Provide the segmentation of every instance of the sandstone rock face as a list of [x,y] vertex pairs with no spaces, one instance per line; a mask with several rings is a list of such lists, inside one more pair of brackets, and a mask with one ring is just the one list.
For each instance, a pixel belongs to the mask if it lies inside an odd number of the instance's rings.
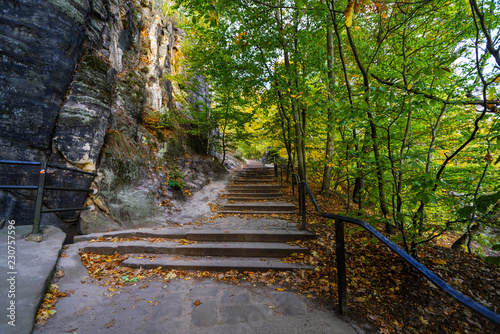
[[[71,236],[79,231],[85,233],[156,224],[171,207],[162,204],[185,195],[169,186],[175,177],[188,190],[198,190],[216,176],[213,171],[224,172],[211,158],[197,155],[207,153],[206,140],[183,131],[175,119],[188,114],[186,104],[209,104],[208,89],[201,76],[194,78],[198,88],[185,91],[169,79],[181,71],[179,64],[184,33],[173,21],[154,9],[154,1],[134,0],[5,0],[0,10],[0,160],[47,161],[52,164],[97,173],[98,177],[53,169],[47,171],[47,185],[75,188],[95,188],[99,193],[90,196],[81,192],[45,191],[44,207],[75,207],[93,204],[97,209],[93,212],[70,212],[42,215],[42,224],[56,225]],[[0,220],[15,219],[18,224],[33,224],[34,191],[0,191]],[[38,172],[37,167],[22,168],[0,165],[0,184],[37,184]]]
[[[0,146],[3,159],[33,160],[38,161],[47,157],[50,152],[52,137],[62,100],[73,75],[76,64],[81,55],[85,38],[85,29],[84,22],[79,22],[62,12],[49,1],[11,1],[2,1],[0,28],[0,107],[2,111],[0,117],[1,137]],[[88,5],[74,9],[73,16],[85,17]]]

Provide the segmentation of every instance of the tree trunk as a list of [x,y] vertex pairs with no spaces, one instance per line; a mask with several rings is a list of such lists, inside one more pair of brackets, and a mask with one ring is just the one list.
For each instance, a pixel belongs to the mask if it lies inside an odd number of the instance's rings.
[[[451,249],[457,250],[461,250],[463,245],[464,246],[467,242],[468,238],[468,232],[466,232],[452,244]],[[479,232],[481,225],[477,223],[476,223],[470,227],[471,237],[478,232]]]
[[[332,159],[334,152],[334,136],[333,132],[334,110],[330,109],[328,113],[327,128],[327,134],[325,154],[325,164],[322,185],[322,191],[329,194],[330,188],[330,184],[332,176]],[[329,101],[333,102],[335,95],[334,53],[333,36],[332,28],[328,25],[327,32],[327,63],[328,69]]]
[[[353,101],[352,92],[347,72],[347,68],[344,56],[341,39],[338,29],[338,23],[335,8],[335,1],[331,1],[329,4],[331,11],[330,10],[331,19],[336,37],[337,41],[338,52],[343,71],[345,85],[348,93],[349,103],[353,109]],[[353,197],[354,201],[358,203],[358,208],[360,211],[363,207],[363,204],[361,200],[361,191],[364,187],[365,181],[363,176],[357,176],[355,180],[355,187],[353,193]],[[357,134],[356,129],[352,129],[353,137],[355,144],[355,148],[356,152],[359,152],[359,146],[357,142]],[[358,172],[361,168],[360,163],[358,161],[356,165]],[[346,157],[348,161],[349,155],[348,150],[346,151]]]
[[[364,179],[360,177],[356,177],[353,191],[353,195],[352,195],[354,203],[362,204],[361,197],[361,190],[363,189],[364,185]],[[360,208],[361,210],[361,205]]]
[[229,100],[226,107],[226,110],[224,124],[222,134],[222,145],[223,157],[221,165],[225,165],[224,164],[226,157],[226,139],[225,137],[228,120],[227,118],[229,113]]
[[[369,97],[366,97],[365,100],[367,108],[367,115],[370,127],[370,132],[371,136],[377,175],[380,209],[385,219],[388,216],[389,212],[386,201],[384,188],[385,182],[382,168],[382,164],[379,150],[377,129],[374,117],[370,109],[371,107]],[[359,69],[363,77],[363,81],[365,88],[365,92],[368,92],[370,88],[369,82],[368,73],[362,63],[353,40],[350,30],[350,28],[347,28],[347,34],[350,45],[355,59]]]
[[[291,102],[292,116],[295,133],[295,143],[297,155],[298,169],[298,175],[301,181],[305,181],[306,179],[305,149],[303,127],[301,111],[297,103],[296,98],[292,97]],[[288,51],[284,47],[284,56],[285,64],[290,74],[291,66]],[[289,87],[294,88],[291,80],[289,80]],[[293,89],[291,89],[291,95],[296,95]]]

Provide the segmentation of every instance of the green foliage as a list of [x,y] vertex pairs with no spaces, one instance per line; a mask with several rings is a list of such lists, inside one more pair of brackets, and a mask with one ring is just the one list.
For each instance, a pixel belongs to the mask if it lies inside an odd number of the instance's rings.
[[157,10],[163,13],[167,18],[173,22],[178,25],[182,24],[185,20],[184,16],[176,4],[176,1],[172,0],[153,0],[154,6]]
[[130,277],[130,278],[126,275],[125,275],[121,277],[121,280],[124,282],[136,283],[140,280],[139,279],[138,277]]
[[490,256],[485,256],[487,257],[483,257],[483,260],[488,263],[491,264],[499,265],[500,267],[500,257]]
[[166,172],[166,176],[168,180],[167,184],[174,189],[179,190],[183,189],[185,185],[184,178],[184,172],[180,170],[178,166],[174,165],[172,165],[170,171]]
[[[356,195],[359,209],[363,205],[399,229],[401,241],[409,248],[432,239],[446,229],[464,232],[473,221],[485,224],[492,208],[499,199],[500,123],[498,108],[492,103],[485,108],[476,102],[485,98],[498,101],[500,62],[486,47],[488,40],[477,15],[472,15],[471,1],[438,0],[425,2],[363,1],[352,13],[352,26],[347,30],[342,12],[347,7],[347,1],[324,2],[308,0],[257,2],[221,0],[214,2],[187,0],[180,2],[188,11],[191,20],[188,26],[194,42],[190,46],[189,59],[212,85],[214,105],[210,115],[223,137],[247,157],[260,155],[267,145],[281,149],[300,166],[302,149],[310,178],[320,180],[325,167],[333,168],[336,192],[344,194],[347,203],[353,203],[353,186],[357,180],[364,185]],[[498,34],[500,23],[498,2],[486,0],[478,4],[490,35]],[[335,32],[333,67],[329,67],[326,54],[327,29]],[[335,151],[331,162],[325,159],[325,143],[328,131],[334,135]],[[252,134],[254,141],[240,137],[244,132]],[[500,41],[492,38],[493,50],[498,49]],[[254,117],[245,118],[248,110]]]

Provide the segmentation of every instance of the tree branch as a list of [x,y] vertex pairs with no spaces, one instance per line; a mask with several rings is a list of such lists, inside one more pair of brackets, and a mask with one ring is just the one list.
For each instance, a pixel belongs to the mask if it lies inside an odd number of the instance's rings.
[[493,40],[492,39],[487,27],[486,26],[484,17],[484,13],[482,13],[477,4],[476,0],[469,0],[469,2],[471,6],[472,11],[477,15],[481,29],[482,32],[486,39],[486,43],[487,49],[491,55],[495,58],[497,64],[500,66],[500,48],[495,49]]
[[[299,8],[294,6],[276,5],[269,4],[262,1],[256,0],[250,0],[251,2],[265,6],[266,6],[273,9],[293,9],[297,10],[304,9],[310,11],[314,10],[314,8]],[[333,12],[344,14],[344,13],[345,12],[341,11],[331,9],[328,11]]]
[[420,95],[432,100],[434,100],[445,104],[454,105],[460,104],[463,105],[484,105],[485,103],[489,105],[500,105],[500,100],[472,100],[474,101],[468,100],[445,100],[436,96],[426,93],[424,93],[414,88],[409,89],[391,81],[385,80],[372,73],[369,74],[379,82],[388,86],[395,87],[401,90],[407,91],[412,93],[416,95]]

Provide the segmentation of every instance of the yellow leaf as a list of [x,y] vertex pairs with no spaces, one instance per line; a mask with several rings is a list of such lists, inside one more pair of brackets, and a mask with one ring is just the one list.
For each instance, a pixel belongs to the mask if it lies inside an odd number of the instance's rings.
[[346,26],[349,27],[351,27],[355,9],[355,7],[357,0],[354,0],[349,2],[344,12],[346,22]]
[[276,288],[276,291],[281,292],[285,290],[284,288]]
[[200,300],[198,300],[193,304],[196,306],[198,306],[202,304]]
[[411,89],[413,86],[414,85],[410,83],[409,85],[408,83],[407,89],[410,90],[411,90]]

